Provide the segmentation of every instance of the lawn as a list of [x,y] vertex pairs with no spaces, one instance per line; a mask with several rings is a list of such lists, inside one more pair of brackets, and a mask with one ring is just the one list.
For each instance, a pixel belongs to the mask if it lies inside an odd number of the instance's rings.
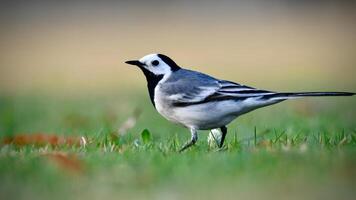
[[225,146],[222,150],[207,142],[208,131],[200,131],[198,145],[182,153],[176,152],[190,137],[188,130],[168,122],[158,114],[150,103],[145,91],[136,91],[113,95],[82,95],[67,97],[57,97],[46,95],[26,95],[0,96],[0,199],[219,199],[353,199],[356,194],[356,99],[352,97],[303,99],[296,101],[291,101],[254,111],[235,120],[229,127]]

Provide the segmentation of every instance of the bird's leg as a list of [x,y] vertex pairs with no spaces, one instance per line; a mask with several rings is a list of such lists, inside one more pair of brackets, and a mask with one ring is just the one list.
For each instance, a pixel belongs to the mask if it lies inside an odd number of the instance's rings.
[[197,132],[195,129],[191,128],[190,130],[191,134],[191,140],[184,145],[179,151],[180,152],[184,151],[185,150],[195,144],[198,139]]
[[222,147],[224,143],[225,137],[227,133],[227,127],[226,126],[222,126],[221,128],[220,126],[220,129],[222,133],[220,142],[219,147],[219,148],[223,148]]

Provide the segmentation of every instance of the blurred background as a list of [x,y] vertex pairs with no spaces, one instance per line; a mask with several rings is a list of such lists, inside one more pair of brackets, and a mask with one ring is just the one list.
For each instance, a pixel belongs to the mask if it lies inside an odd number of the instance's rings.
[[0,6],[0,199],[223,199],[354,199],[356,181],[356,106],[356,97],[308,98],[258,110],[243,116],[229,125],[229,133],[226,140],[227,150],[221,151],[207,145],[207,131],[203,131],[197,146],[182,154],[175,153],[189,137],[188,130],[167,121],[156,112],[148,99],[145,76],[136,68],[123,63],[127,60],[137,59],[147,54],[156,52],[168,55],[183,67],[204,72],[219,78],[274,91],[345,91],[356,92],[356,1],[286,0],[257,1],[209,0],[192,1],[188,0],[172,1],[157,0],[145,1],[124,0],[120,1],[72,1],[4,0]]
[[145,78],[136,68],[123,64],[126,60],[139,58],[149,53],[158,52],[168,55],[180,65],[191,69],[203,71],[219,78],[228,79],[261,88],[286,91],[291,90],[329,90],[354,91],[356,84],[355,76],[356,68],[356,50],[355,1],[297,1],[291,0],[267,1],[165,1],[161,0],[143,1],[16,1],[1,1],[0,14],[1,33],[0,38],[0,91],[4,94],[33,93],[33,92],[60,95],[114,93],[126,89],[132,90],[145,88]]

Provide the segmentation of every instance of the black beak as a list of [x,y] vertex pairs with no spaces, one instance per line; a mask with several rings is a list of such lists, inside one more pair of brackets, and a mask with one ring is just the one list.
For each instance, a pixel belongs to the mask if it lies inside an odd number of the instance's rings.
[[127,64],[134,65],[141,67],[144,65],[144,64],[137,60],[132,60],[124,62]]

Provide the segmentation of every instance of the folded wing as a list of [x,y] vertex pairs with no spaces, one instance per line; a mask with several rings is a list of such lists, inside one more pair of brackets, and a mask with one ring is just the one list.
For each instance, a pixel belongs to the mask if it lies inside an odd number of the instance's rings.
[[256,89],[251,87],[232,82],[231,81],[219,80],[204,74],[198,72],[194,72],[194,76],[192,76],[192,71],[190,71],[189,77],[185,74],[181,74],[175,79],[169,80],[165,83],[163,88],[165,92],[168,99],[172,101],[175,106],[185,106],[204,103],[212,101],[235,100],[244,100],[252,97],[261,98],[266,95],[271,95],[276,93],[269,91]]

